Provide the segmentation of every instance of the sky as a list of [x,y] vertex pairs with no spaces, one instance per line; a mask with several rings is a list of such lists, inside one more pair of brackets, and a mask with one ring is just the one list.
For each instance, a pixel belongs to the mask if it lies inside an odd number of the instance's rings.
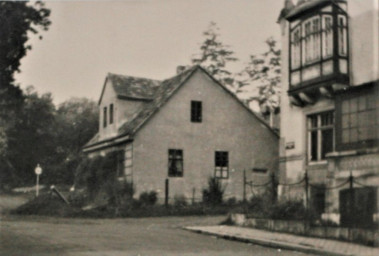
[[284,0],[125,0],[123,1],[47,1],[46,5],[51,11],[51,25],[48,31],[42,33],[43,39],[39,41],[38,36],[31,36],[29,41],[33,48],[21,62],[20,72],[15,77],[22,89],[32,84],[39,93],[51,92],[55,103],[58,104],[72,97],[86,97],[98,101],[107,72],[162,80],[174,76],[178,65],[188,65],[192,56],[198,52],[203,38],[202,34],[213,20],[220,29],[220,40],[231,47],[240,61],[229,68],[233,71],[240,71],[248,61],[251,54],[258,54],[267,50],[265,40],[271,36],[280,42],[280,27],[276,22]]

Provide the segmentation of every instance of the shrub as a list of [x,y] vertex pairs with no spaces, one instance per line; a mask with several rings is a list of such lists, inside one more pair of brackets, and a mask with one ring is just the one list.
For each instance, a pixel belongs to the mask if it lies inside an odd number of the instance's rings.
[[304,219],[306,216],[306,209],[302,200],[294,200],[296,201],[290,200],[286,200],[288,201],[283,201],[279,202],[274,205],[273,205],[271,213],[271,218],[276,219],[293,219],[295,220],[300,219]]
[[187,206],[187,201],[185,196],[183,195],[175,195],[174,198],[174,206],[180,208],[180,207],[184,207]]
[[208,180],[208,188],[204,189],[203,192],[203,203],[207,204],[208,205],[217,205],[222,204],[224,192],[225,189],[223,187],[220,180],[214,177],[210,177]]
[[11,211],[11,213],[25,215],[36,215],[57,216],[66,217],[74,215],[78,210],[65,203],[57,197],[53,196],[49,194],[45,194],[35,198],[20,206],[14,210]]
[[155,205],[157,201],[157,192],[155,191],[151,191],[149,192],[142,192],[139,197],[139,202],[140,202],[142,206],[148,206]]
[[226,202],[227,205],[229,206],[233,206],[237,204],[237,199],[234,197],[230,197],[232,198],[228,198]]

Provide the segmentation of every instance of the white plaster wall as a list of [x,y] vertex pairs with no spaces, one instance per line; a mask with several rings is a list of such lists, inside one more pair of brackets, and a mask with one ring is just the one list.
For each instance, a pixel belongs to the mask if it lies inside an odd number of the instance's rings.
[[[99,105],[99,130],[100,140],[102,140],[116,135],[117,133],[117,117],[116,119],[117,113],[117,109],[116,104],[117,96],[112,86],[111,81],[107,80],[105,86],[104,92],[102,98],[102,99]],[[113,124],[109,125],[109,106],[113,103],[114,105],[114,120]],[[103,128],[103,111],[104,107],[107,107],[107,126]]]
[[[379,13],[377,7],[375,9],[374,2],[376,1],[370,1],[366,0],[362,1],[362,5],[357,5],[355,1],[352,1],[351,7],[349,8],[350,20],[350,35],[350,59],[351,67],[350,71],[351,77],[351,85],[358,85],[379,79],[379,53],[378,49],[379,45],[378,32],[379,31],[378,18]],[[371,5],[367,4],[371,2]]]

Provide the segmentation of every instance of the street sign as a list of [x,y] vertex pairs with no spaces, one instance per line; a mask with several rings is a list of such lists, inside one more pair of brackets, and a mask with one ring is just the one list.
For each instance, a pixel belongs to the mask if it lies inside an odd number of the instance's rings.
[[42,174],[42,169],[39,164],[38,164],[36,168],[35,169],[35,174],[38,175]]

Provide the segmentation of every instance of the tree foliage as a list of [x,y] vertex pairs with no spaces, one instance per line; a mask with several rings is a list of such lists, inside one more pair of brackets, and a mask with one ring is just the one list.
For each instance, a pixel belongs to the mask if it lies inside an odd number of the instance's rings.
[[262,114],[275,113],[279,111],[280,97],[281,69],[281,53],[280,49],[277,49],[276,42],[273,38],[269,38],[265,41],[269,49],[265,52],[258,55],[251,55],[250,60],[244,70],[239,75],[244,78],[240,80],[237,93],[242,93],[247,91],[245,90],[251,90],[251,87],[258,89],[257,96],[252,96],[247,100],[250,101],[257,100],[261,109]]
[[15,178],[14,183],[19,184],[29,184],[34,182],[35,175],[34,170],[35,166],[39,163],[44,170],[41,176],[41,182],[54,183],[63,183],[72,184],[74,181],[74,172],[82,157],[81,150],[82,146],[96,133],[98,125],[98,115],[96,103],[85,98],[81,99],[77,98],[71,99],[63,103],[56,109],[52,101],[52,97],[50,93],[39,95],[31,86],[26,90],[25,97],[25,101],[12,129],[7,133],[8,145],[5,155],[5,160],[0,165],[3,175],[12,173]]
[[2,86],[8,86],[12,84],[13,80],[13,76],[16,71],[19,71],[20,61],[32,47],[31,45],[26,44],[28,40],[28,32],[35,34],[38,34],[38,29],[47,30],[51,23],[49,19],[50,11],[49,9],[45,8],[43,3],[39,1],[35,2],[33,5],[28,2],[22,1],[0,1],[0,38],[3,38],[0,41],[0,82]]
[[21,183],[26,183],[34,180],[34,169],[38,162],[39,163],[44,166],[48,165],[52,160],[55,149],[55,107],[52,101],[51,94],[47,93],[40,96],[31,86],[26,91],[25,100],[22,108],[20,112],[16,117],[15,123],[13,127],[8,133],[8,142],[7,157],[14,168],[13,170]]
[[[27,43],[30,35],[34,34],[38,34],[40,30],[47,30],[50,24],[49,16],[51,12],[40,2],[35,2],[32,4],[26,1],[0,1],[0,156],[0,175],[3,182],[11,183],[15,180],[17,176],[15,172],[16,168],[11,158],[17,158],[14,149],[20,147],[21,152],[24,152],[23,144],[17,145],[13,144],[17,139],[16,130],[24,134],[31,124],[26,122],[28,127],[21,128],[20,122],[25,115],[27,108],[34,104],[27,102],[24,110],[23,107],[25,97],[22,91],[18,86],[14,84],[14,73],[19,71],[20,63],[21,59],[26,55],[27,51],[31,49],[31,45]],[[15,160],[16,164],[20,165],[20,160]],[[38,134],[34,136],[31,137],[39,136]],[[33,138],[28,139],[33,141]]]
[[191,61],[193,65],[200,65],[206,69],[211,75],[225,85],[232,87],[234,82],[233,74],[226,67],[228,63],[237,61],[238,60],[234,55],[234,51],[232,51],[228,45],[224,45],[220,40],[218,31],[220,31],[215,22],[211,22],[207,30],[203,34],[205,38],[203,42],[200,47],[200,54],[196,55]]

